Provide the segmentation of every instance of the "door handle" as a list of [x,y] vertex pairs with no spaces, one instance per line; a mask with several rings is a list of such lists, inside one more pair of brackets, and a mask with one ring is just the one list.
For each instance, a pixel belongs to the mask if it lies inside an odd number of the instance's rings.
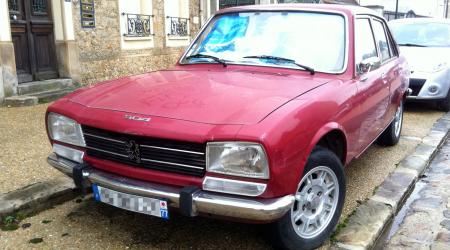
[[384,84],[385,84],[389,81],[388,77],[386,73],[382,73],[381,76],[381,78]]
[[17,20],[17,15],[14,14],[13,16],[12,14],[10,18],[15,21]]

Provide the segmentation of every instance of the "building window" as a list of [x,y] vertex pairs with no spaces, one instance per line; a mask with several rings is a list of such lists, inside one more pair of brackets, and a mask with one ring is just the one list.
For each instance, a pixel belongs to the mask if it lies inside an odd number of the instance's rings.
[[9,10],[15,12],[19,11],[17,0],[8,0],[8,2]]
[[45,0],[33,0],[32,3],[32,10],[33,14],[38,15],[40,14],[43,15],[47,14],[47,1]]
[[236,6],[247,5],[253,5],[258,3],[254,0],[220,0],[219,3],[219,7],[220,9],[232,7]]
[[168,16],[166,18],[168,19],[169,27],[167,35],[170,36],[176,36],[180,37],[187,36],[189,35],[188,28],[188,26],[189,18],[185,18]]
[[132,14],[130,13],[122,13],[122,16],[124,16],[124,20],[126,20],[126,31],[127,32],[122,35],[129,37],[147,37],[153,35],[151,27],[152,19],[153,15]]
[[152,5],[152,1],[146,0],[119,0],[120,23],[121,41],[121,47],[126,50],[141,49],[146,49],[154,47],[154,43],[153,39],[154,31],[153,23],[154,19]]
[[190,28],[189,4],[189,0],[165,0],[164,3],[165,21],[166,45],[170,47],[185,46],[189,44]]

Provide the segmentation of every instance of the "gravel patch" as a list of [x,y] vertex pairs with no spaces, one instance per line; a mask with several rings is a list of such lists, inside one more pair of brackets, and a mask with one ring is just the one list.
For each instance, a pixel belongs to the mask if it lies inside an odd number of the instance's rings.
[[29,107],[13,108],[0,107],[0,172],[0,193],[5,193],[34,183],[52,179],[63,175],[57,171],[50,167],[46,162],[46,158],[51,151],[51,147],[45,131],[45,112],[48,104]]
[[[111,206],[95,202],[91,199],[68,202],[53,209],[45,211],[34,217],[25,219],[21,224],[31,224],[28,228],[11,231],[0,232],[0,242],[2,242],[2,249],[26,249],[32,246],[29,241],[36,238],[42,238],[43,241],[35,246],[41,249],[271,249],[264,236],[263,227],[201,218],[192,219],[171,213],[171,221],[165,221],[161,219],[117,209]],[[52,221],[46,224],[42,221]]]

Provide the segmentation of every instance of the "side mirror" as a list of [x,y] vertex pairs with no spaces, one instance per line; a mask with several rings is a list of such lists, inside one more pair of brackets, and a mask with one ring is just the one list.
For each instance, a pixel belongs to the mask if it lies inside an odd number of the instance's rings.
[[371,71],[373,69],[380,67],[381,63],[380,59],[377,57],[371,57],[366,59],[365,59],[357,65],[357,67],[358,73],[363,74],[364,74]]

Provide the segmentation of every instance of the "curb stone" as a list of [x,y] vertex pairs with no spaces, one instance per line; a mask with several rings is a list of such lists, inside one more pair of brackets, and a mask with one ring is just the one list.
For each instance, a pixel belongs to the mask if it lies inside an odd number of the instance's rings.
[[439,149],[447,137],[450,126],[450,113],[447,113],[434,123],[428,134],[423,138],[421,143],[417,145],[414,152],[403,159],[398,166],[384,181],[378,188],[372,197],[364,202],[356,208],[355,213],[349,217],[347,225],[338,232],[335,238],[333,249],[370,249],[375,245],[376,241],[385,230],[389,223],[396,214],[398,209],[409,196],[417,181]]
[[51,207],[54,205],[59,204],[74,198],[78,195],[75,189],[73,182],[68,178],[62,177],[48,181],[35,183],[17,190],[9,192],[4,194],[0,194],[0,222],[4,216],[5,217],[20,212],[26,214],[33,214],[42,211]]

